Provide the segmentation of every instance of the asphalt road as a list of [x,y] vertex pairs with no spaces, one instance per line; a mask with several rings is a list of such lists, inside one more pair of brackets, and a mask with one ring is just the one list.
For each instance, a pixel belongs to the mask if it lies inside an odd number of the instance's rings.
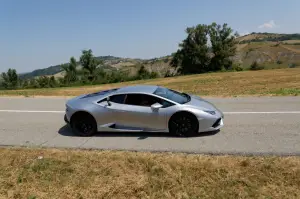
[[151,133],[100,133],[92,137],[75,137],[65,123],[63,119],[65,109],[64,104],[67,98],[0,98],[0,145],[5,146],[32,146],[78,148],[109,149],[147,151],[165,151],[199,153],[226,154],[270,154],[287,155],[291,154],[296,155],[300,155],[300,97],[249,97],[245,98],[205,98],[218,106],[225,113],[224,127],[218,132],[213,134],[209,133],[203,134],[197,137],[187,138],[172,137],[165,134]]

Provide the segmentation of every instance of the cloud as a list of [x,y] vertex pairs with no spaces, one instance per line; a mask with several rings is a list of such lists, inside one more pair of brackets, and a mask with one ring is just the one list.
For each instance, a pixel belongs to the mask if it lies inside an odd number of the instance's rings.
[[271,29],[277,27],[278,27],[274,20],[270,20],[270,21],[259,26],[257,27],[261,29],[267,28],[265,29]]

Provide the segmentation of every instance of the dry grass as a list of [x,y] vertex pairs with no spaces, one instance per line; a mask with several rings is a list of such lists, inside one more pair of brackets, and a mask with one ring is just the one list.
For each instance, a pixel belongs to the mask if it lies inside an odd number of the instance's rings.
[[131,62],[127,61],[128,62],[121,62],[116,64],[112,64],[112,67],[118,68],[119,69],[125,66],[132,66],[136,64],[136,63]]
[[286,43],[291,44],[299,43],[300,41],[300,40],[286,40],[282,41],[282,43]]
[[300,53],[300,50],[298,46],[283,45],[282,45],[282,47],[286,49],[296,53]]
[[293,69],[280,69],[256,71],[233,72],[215,73],[185,76],[181,76],[169,78],[162,78],[156,79],[110,84],[91,86],[45,89],[9,90],[11,91],[0,91],[0,95],[9,95],[38,96],[76,96],[81,94],[93,92],[105,89],[118,87],[127,85],[142,84],[151,84],[164,86],[181,91],[204,96],[234,96],[257,95],[296,95],[300,94],[300,68],[295,68]]
[[249,157],[227,156],[214,156],[173,154],[169,153],[161,154],[127,152],[97,151],[84,151],[49,149],[18,149],[0,148],[0,198],[7,198],[90,198],[157,198],[255,198],[300,198],[300,157]]

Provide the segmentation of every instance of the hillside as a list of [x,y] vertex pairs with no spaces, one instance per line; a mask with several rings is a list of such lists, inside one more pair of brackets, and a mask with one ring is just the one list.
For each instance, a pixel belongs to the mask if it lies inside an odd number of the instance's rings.
[[[267,68],[286,68],[290,66],[297,67],[295,66],[300,66],[300,34],[287,34],[265,33],[251,33],[251,34],[243,36],[237,38],[237,53],[235,57],[233,57],[234,62],[240,64],[240,67],[247,68],[255,61]],[[161,75],[164,75],[168,70],[173,70],[169,65],[172,56],[164,56],[159,58],[149,59],[145,59],[125,58],[110,56],[99,56],[98,59],[104,61],[104,66],[101,66],[106,70],[118,70],[129,71],[130,74],[134,74],[138,70],[141,65],[144,65],[147,70],[156,72]],[[64,74],[59,64],[55,66],[51,66],[47,68],[35,70],[29,73],[24,74],[20,74],[20,78],[29,78],[46,75],[46,76],[53,75],[56,77],[62,77]]]

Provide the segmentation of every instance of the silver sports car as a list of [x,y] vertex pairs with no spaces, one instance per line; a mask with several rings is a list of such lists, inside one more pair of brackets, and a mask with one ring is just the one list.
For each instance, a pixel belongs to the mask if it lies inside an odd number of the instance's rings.
[[220,129],[223,125],[224,114],[212,104],[200,97],[172,90],[161,86],[151,85],[134,85],[106,90],[94,93],[79,96],[69,100],[66,104],[66,109],[65,120],[71,127],[74,134],[81,136],[90,136],[97,132],[106,131],[137,131],[174,133],[181,136],[192,136],[202,132],[214,131]]

